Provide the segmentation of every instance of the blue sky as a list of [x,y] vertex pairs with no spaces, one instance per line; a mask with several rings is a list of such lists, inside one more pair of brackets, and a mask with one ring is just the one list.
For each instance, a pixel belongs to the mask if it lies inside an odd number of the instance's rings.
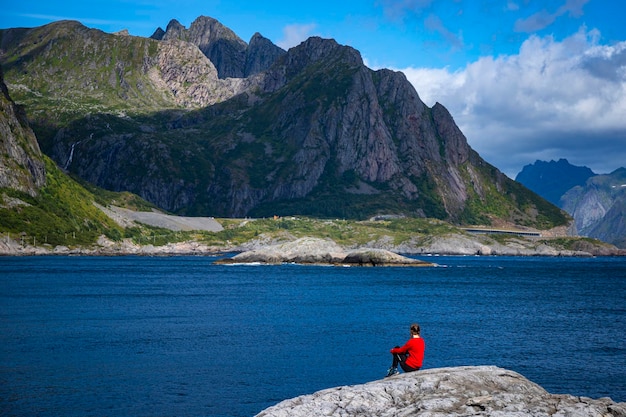
[[291,1],[201,0],[158,1],[138,0],[81,0],[16,2],[1,0],[3,12],[0,16],[0,28],[38,26],[61,19],[77,20],[88,26],[110,32],[128,29],[131,35],[150,36],[158,26],[164,28],[172,18],[187,26],[200,15],[215,17],[247,42],[256,31],[286,49],[313,35],[331,38],[358,49],[371,69],[389,68],[404,72],[428,106],[438,101],[448,108],[473,147],[488,161],[513,178],[524,165],[539,159],[547,160],[565,158],[574,164],[588,166],[598,173],[606,173],[626,164],[626,23],[626,1],[619,0],[380,0],[295,2]]

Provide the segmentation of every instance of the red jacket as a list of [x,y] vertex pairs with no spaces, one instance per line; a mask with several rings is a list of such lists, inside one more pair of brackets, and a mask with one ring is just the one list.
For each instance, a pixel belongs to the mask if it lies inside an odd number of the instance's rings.
[[425,348],[425,343],[423,338],[413,338],[409,339],[403,347],[395,348],[391,349],[391,354],[404,354],[408,353],[409,355],[405,362],[409,367],[414,368],[421,368],[423,360]]

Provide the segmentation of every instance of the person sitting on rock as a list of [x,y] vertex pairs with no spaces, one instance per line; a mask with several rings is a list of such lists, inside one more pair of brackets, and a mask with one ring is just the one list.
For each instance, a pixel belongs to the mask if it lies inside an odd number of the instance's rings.
[[388,377],[399,373],[397,368],[399,363],[405,372],[411,372],[419,370],[422,366],[425,348],[425,343],[423,339],[420,335],[420,325],[415,323],[410,326],[411,338],[407,341],[405,345],[401,347],[397,346],[390,350],[390,351],[393,356],[393,362],[386,375]]

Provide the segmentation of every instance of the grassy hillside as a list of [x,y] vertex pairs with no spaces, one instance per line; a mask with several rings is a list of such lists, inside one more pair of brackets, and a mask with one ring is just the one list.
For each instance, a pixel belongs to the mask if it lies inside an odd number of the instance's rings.
[[43,244],[73,246],[91,245],[103,234],[114,240],[120,239],[123,235],[123,230],[93,204],[97,197],[59,170],[49,158],[45,157],[47,176],[47,185],[40,189],[39,193],[36,197],[32,197],[27,194],[10,189],[0,189],[0,231],[4,236],[8,235],[15,239],[21,239],[29,243],[39,245]]
[[61,128],[92,114],[117,115],[123,118],[128,114],[143,113],[175,107],[171,96],[162,90],[158,90],[147,80],[146,71],[155,63],[159,42],[151,39],[131,36],[117,36],[86,27],[75,21],[61,21],[33,29],[11,29],[0,31],[0,41],[4,54],[1,59],[5,77],[13,99],[27,109],[30,122],[40,142],[48,140]]
[[359,246],[385,238],[391,239],[390,243],[397,245],[419,237],[435,236],[458,232],[459,229],[445,222],[433,219],[420,219],[408,218],[379,221],[363,221],[331,219],[320,219],[304,217],[287,217],[278,219],[270,218],[250,220],[232,219],[218,219],[225,229],[216,233],[204,232],[196,236],[199,240],[212,245],[239,245],[258,238],[270,239],[311,237],[330,239],[341,245],[352,246]]
[[[506,219],[520,226],[544,230],[559,226],[564,226],[571,222],[572,218],[565,212],[526,188],[521,184],[506,177],[502,174],[497,172],[496,168],[488,164],[476,164],[479,168],[479,173],[483,178],[483,196],[478,196],[474,189],[469,188],[470,194],[464,211],[461,216],[460,223],[472,225],[484,224],[491,225],[491,217]],[[500,180],[497,184],[492,182],[488,178],[496,178]],[[471,182],[471,178],[466,178],[467,183]]]

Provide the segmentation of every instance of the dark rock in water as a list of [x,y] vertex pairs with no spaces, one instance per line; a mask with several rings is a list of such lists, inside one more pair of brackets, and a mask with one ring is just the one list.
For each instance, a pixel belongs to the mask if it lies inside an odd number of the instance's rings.
[[403,416],[514,416],[520,417],[553,416],[626,416],[626,403],[617,403],[608,398],[594,399],[569,395],[550,394],[546,390],[515,372],[492,366],[431,369],[395,376],[361,385],[337,387],[286,400],[259,413],[257,417],[359,416],[380,417]]

